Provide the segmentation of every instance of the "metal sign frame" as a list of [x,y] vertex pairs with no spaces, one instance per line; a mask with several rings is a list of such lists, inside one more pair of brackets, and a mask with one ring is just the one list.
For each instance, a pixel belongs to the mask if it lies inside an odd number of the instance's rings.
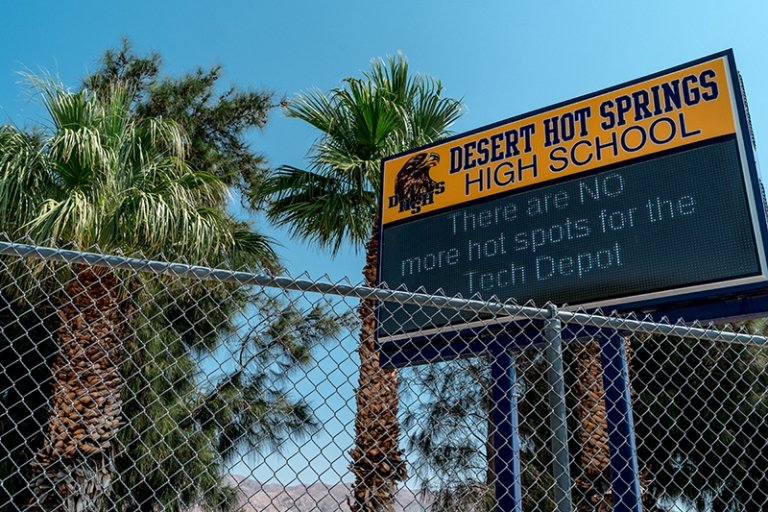
[[[384,159],[381,165],[381,192],[379,218],[384,219],[385,207],[384,165],[388,161],[410,155],[491,129],[587,100],[716,60],[723,59],[731,105],[735,133],[726,137],[736,139],[755,244],[758,252],[759,272],[752,276],[687,286],[573,305],[568,309],[587,309],[604,308],[623,313],[631,312],[692,320],[724,319],[750,316],[768,311],[768,265],[766,261],[766,244],[768,240],[768,226],[765,203],[758,174],[751,129],[748,118],[746,103],[731,49],[570,100],[507,119]],[[515,322],[513,318],[494,318],[465,324],[449,325],[402,333],[377,339],[382,346],[393,348],[402,344],[423,346],[427,342],[451,348],[455,353],[457,346],[463,345],[460,340],[470,339],[481,330],[493,325]],[[568,175],[560,180],[546,181],[545,186],[575,179],[614,168],[630,165],[640,159],[655,158],[665,153],[681,152],[710,142],[714,139],[708,139],[632,160],[624,160],[611,165],[599,166],[584,173]],[[541,183],[512,191],[506,190],[490,197],[500,197],[535,188]],[[486,198],[478,198],[451,207],[448,211],[479,202]],[[380,248],[385,227],[383,222],[379,223],[379,238]],[[378,276],[381,276],[383,250],[379,250]],[[725,297],[729,306],[723,315],[722,305]],[[445,213],[447,208],[435,210],[434,214]],[[417,218],[426,218],[434,213],[428,212]],[[758,296],[765,297],[761,300],[751,300]],[[396,225],[408,219],[389,224]]]

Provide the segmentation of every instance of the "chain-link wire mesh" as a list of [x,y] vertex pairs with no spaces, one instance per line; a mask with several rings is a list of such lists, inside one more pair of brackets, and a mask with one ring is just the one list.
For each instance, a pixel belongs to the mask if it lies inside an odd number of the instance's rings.
[[[619,510],[615,489],[633,489],[633,482],[620,482],[636,462],[642,510],[768,511],[768,350],[764,320],[718,330],[589,314],[370,289],[345,282],[278,277],[1,242],[0,275],[0,509],[47,511],[215,511],[493,511]],[[621,377],[629,377],[631,412],[621,410]],[[616,437],[616,424],[634,419],[634,437]],[[474,325],[472,336],[454,336],[457,325]],[[380,330],[384,344],[375,345],[374,330]],[[621,349],[606,359],[610,344]]]

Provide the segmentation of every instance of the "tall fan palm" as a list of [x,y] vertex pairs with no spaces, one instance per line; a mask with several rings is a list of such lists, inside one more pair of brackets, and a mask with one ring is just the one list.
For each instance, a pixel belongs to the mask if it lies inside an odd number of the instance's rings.
[[[365,249],[366,259],[363,274],[368,286],[377,282],[378,224],[376,205],[379,187],[380,161],[383,157],[428,143],[446,135],[446,129],[461,115],[460,101],[442,97],[441,82],[424,76],[410,75],[406,59],[399,55],[386,61],[375,60],[363,79],[350,78],[327,94],[315,91],[300,95],[288,103],[285,109],[288,116],[303,120],[323,132],[310,151],[311,167],[307,170],[283,166],[266,183],[263,191],[269,200],[268,215],[272,221],[289,227],[294,235],[330,249],[335,253],[345,240]],[[381,369],[374,345],[375,323],[372,300],[363,300],[359,308],[362,323],[359,352],[361,364],[356,399],[357,408],[355,448],[351,452],[351,468],[355,476],[351,509],[358,512],[391,511],[397,482],[406,479],[406,470],[398,444],[399,439],[397,375],[395,371]]]
[[[153,118],[137,120],[130,114],[128,97],[119,87],[98,98],[87,90],[71,93],[49,81],[36,81],[51,120],[46,131],[30,134],[12,127],[0,127],[0,224],[13,238],[30,238],[36,242],[85,248],[97,245],[103,250],[150,257],[182,257],[224,263],[243,257],[253,262],[274,262],[274,256],[265,237],[242,229],[220,209],[227,188],[216,176],[190,169],[185,161],[188,139],[173,121]],[[122,419],[120,393],[124,383],[120,370],[126,336],[130,334],[131,291],[116,271],[81,265],[70,268],[57,304],[61,326],[57,332],[58,354],[53,366],[54,386],[44,447],[37,453],[31,510],[72,511],[104,509],[113,472],[114,441]]]

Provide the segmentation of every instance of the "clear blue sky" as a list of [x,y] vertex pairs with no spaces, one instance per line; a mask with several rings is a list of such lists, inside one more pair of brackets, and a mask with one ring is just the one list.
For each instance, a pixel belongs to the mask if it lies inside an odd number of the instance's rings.
[[[43,120],[39,105],[32,102],[17,72],[47,70],[75,88],[88,70],[95,68],[103,50],[117,45],[123,35],[131,39],[139,52],[157,50],[163,55],[168,73],[181,73],[197,66],[224,65],[224,83],[270,90],[282,97],[313,87],[328,90],[346,76],[359,75],[372,59],[401,51],[409,58],[413,70],[442,79],[447,95],[464,99],[466,111],[453,130],[464,131],[658,71],[731,47],[745,82],[758,148],[758,160],[767,161],[768,135],[768,4],[765,0],[645,1],[560,1],[486,0],[481,2],[392,0],[386,2],[336,1],[281,2],[236,0],[223,2],[143,0],[121,2],[87,1],[6,1],[3,5],[3,28],[0,34],[0,121],[24,125]],[[273,165],[303,165],[306,151],[317,134],[298,121],[286,119],[276,110],[264,132],[251,134],[253,148],[265,154]],[[333,280],[346,276],[359,282],[363,256],[347,249],[336,259],[300,243],[285,241],[281,251],[292,274],[330,275]],[[327,419],[350,426],[351,385],[356,379],[349,359],[325,359],[328,368],[308,378],[318,386],[327,386],[318,399],[326,398]],[[340,448],[350,442],[347,437],[314,439],[319,446],[302,450],[308,460],[322,451],[336,472],[343,474],[348,463]],[[337,366],[344,375],[323,379],[323,372]],[[324,472],[329,464],[320,462],[313,471]],[[283,470],[282,481],[290,481],[292,470]],[[274,237],[285,238],[280,232],[264,227]],[[295,460],[295,475],[303,466],[300,458]],[[312,471],[298,478],[312,481]],[[270,470],[255,475],[265,479]]]
[[[224,65],[224,83],[267,89],[286,97],[315,86],[327,91],[345,77],[362,73],[371,59],[402,51],[409,59],[414,70],[442,79],[447,94],[465,100],[466,112],[453,128],[460,132],[603,88],[731,47],[744,77],[761,161],[768,143],[768,4],[758,0],[701,1],[591,2],[490,0],[481,2],[392,0],[388,2],[331,1],[327,2],[229,1],[225,2],[136,0],[113,3],[86,1],[6,1],[0,38],[0,121],[25,125],[43,118],[38,105],[31,102],[17,72],[47,70],[74,87],[89,69],[94,69],[104,49],[117,45],[122,36],[130,37],[138,51],[158,50],[165,59],[167,72],[179,73],[199,66]],[[317,134],[297,120],[284,119],[277,109],[265,130],[252,136],[253,147],[267,156],[272,164],[303,165],[306,151]],[[359,280],[362,257],[347,249],[335,260],[302,244],[286,242],[282,252],[291,272]],[[280,232],[269,231],[284,240]]]

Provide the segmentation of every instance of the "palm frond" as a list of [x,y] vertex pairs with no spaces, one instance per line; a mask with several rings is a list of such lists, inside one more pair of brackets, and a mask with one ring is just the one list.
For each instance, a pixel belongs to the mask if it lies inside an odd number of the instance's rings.
[[335,96],[344,108],[346,116],[350,124],[350,130],[343,134],[346,138],[347,148],[352,150],[360,157],[367,159],[380,157],[381,148],[386,145],[386,141],[401,125],[402,119],[396,103],[390,101],[385,93],[372,87],[371,83],[366,83],[356,79],[346,79],[347,88],[336,91]]
[[98,243],[102,250],[156,257],[163,256],[197,261],[226,262],[235,261],[248,250],[252,253],[241,260],[267,265],[267,260],[276,256],[269,246],[270,240],[237,225],[224,211],[228,189],[222,179],[209,172],[191,169],[187,163],[190,141],[179,124],[169,119],[136,116],[131,110],[131,95],[116,85],[96,95],[86,90],[71,92],[51,80],[30,78],[40,92],[53,124],[44,136],[30,135],[9,127],[0,128],[0,219],[14,237],[29,236],[36,240],[86,248]]
[[136,138],[135,143],[144,148],[153,148],[153,151],[158,154],[167,154],[182,159],[186,157],[189,145],[189,138],[178,123],[170,119],[158,118],[145,118],[140,120],[136,124],[134,129]]
[[46,155],[42,149],[42,143],[37,135],[27,134],[9,126],[2,126],[0,130],[0,222],[1,230],[15,237],[18,229],[28,221],[38,204],[39,191],[51,189],[51,175],[44,170],[48,168],[46,164]]
[[50,141],[48,145],[49,158],[57,164],[58,177],[63,181],[62,185],[66,187],[77,188],[87,187],[96,183],[107,170],[110,159],[109,150],[103,143],[100,132],[94,127],[83,126],[76,128],[61,128]]
[[285,114],[289,117],[300,119],[312,125],[322,133],[327,134],[335,133],[338,129],[338,124],[346,122],[343,113],[340,109],[338,104],[334,103],[331,96],[326,95],[318,89],[314,89],[299,95],[289,101],[284,109]]
[[337,252],[345,238],[360,246],[368,239],[376,211],[375,203],[379,188],[381,158],[434,141],[446,135],[448,128],[462,113],[460,101],[442,97],[442,83],[428,77],[410,74],[406,58],[399,54],[386,60],[375,60],[363,78],[346,78],[341,86],[325,94],[317,90],[301,94],[289,102],[285,110],[288,116],[303,120],[319,130],[321,134],[309,150],[310,171],[283,165],[267,179],[260,193],[262,203],[267,205],[268,218],[277,224],[289,227],[292,235],[309,240]]
[[96,227],[102,215],[99,204],[92,203],[82,191],[75,190],[63,199],[48,199],[43,202],[33,219],[22,227],[28,236],[40,243],[52,243],[62,246],[73,246],[83,248],[91,247],[97,242],[96,233]]
[[274,250],[276,243],[274,239],[249,229],[235,228],[232,233],[234,246],[233,255],[234,259],[230,265],[234,268],[238,268],[242,265],[256,265],[273,273],[277,273],[284,269],[277,262],[278,258]]
[[50,81],[41,83],[40,87],[44,105],[50,116],[54,127],[60,129],[71,129],[75,130],[81,127],[92,126],[99,113],[100,106],[91,101],[86,90],[75,93],[65,90],[62,85]]
[[427,81],[431,82],[430,78],[419,75],[409,75],[409,67],[407,59],[400,53],[385,59],[374,59],[371,64],[371,70],[364,75],[376,89],[388,95],[393,103],[404,106],[411,105],[420,94],[428,91],[420,90],[421,84]]
[[339,250],[343,241],[348,239],[358,243],[367,239],[370,229],[375,207],[375,196],[369,191],[362,190],[353,182],[339,180],[337,176],[330,177],[314,172],[283,165],[265,187],[265,192],[272,198],[267,213],[269,219],[279,225],[288,226],[293,236],[313,241],[335,253]]

